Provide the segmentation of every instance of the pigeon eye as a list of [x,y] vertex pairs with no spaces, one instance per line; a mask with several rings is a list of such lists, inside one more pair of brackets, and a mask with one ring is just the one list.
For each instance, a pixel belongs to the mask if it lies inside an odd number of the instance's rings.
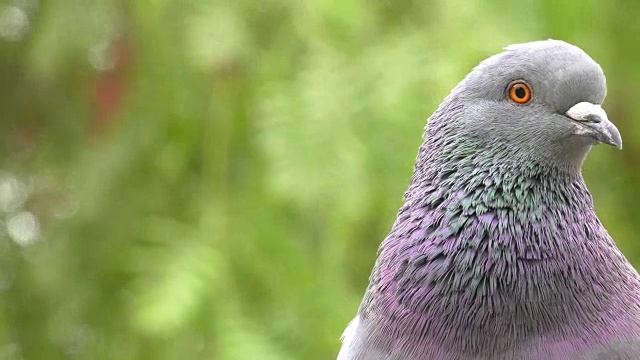
[[520,80],[512,82],[509,86],[508,94],[510,99],[516,103],[521,104],[526,104],[531,100],[532,96],[532,92],[530,86],[525,82]]

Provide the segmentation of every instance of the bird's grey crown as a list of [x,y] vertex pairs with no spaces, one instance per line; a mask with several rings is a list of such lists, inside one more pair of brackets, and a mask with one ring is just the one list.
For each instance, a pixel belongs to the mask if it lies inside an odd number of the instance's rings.
[[496,99],[504,98],[506,87],[511,81],[521,79],[527,81],[532,87],[534,94],[534,101],[546,103],[559,113],[564,113],[572,106],[580,102],[588,102],[601,105],[606,95],[606,79],[600,66],[580,48],[559,40],[547,40],[507,46],[504,51],[481,62],[467,77],[461,84],[466,89],[465,93],[473,97],[484,97],[488,99]]

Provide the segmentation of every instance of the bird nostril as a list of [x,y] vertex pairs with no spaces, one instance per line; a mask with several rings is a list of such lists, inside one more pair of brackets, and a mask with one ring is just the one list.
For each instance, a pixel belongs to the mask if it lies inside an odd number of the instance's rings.
[[602,121],[601,117],[595,114],[590,114],[585,117],[585,122],[598,123],[599,123]]

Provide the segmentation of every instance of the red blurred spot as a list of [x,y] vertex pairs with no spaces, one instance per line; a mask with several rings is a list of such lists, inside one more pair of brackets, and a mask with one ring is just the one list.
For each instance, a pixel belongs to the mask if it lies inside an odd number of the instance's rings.
[[114,58],[114,66],[112,69],[98,73],[95,85],[95,100],[96,110],[95,115],[90,124],[90,133],[94,136],[99,136],[103,135],[115,126],[119,114],[128,89],[128,78],[133,60],[133,54],[132,47],[126,37],[122,37],[109,45]]

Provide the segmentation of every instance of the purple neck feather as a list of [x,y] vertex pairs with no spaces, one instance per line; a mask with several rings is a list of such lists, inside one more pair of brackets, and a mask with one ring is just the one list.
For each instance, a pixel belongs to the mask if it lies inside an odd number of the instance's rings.
[[504,351],[518,351],[545,337],[568,340],[598,336],[603,343],[625,327],[638,327],[637,318],[633,324],[623,323],[629,312],[639,310],[638,300],[634,297],[640,287],[634,271],[619,251],[595,214],[592,199],[578,170],[556,168],[532,161],[527,163],[508,162],[498,145],[492,150],[479,151],[467,143],[436,136],[447,132],[446,125],[440,122],[436,111],[419,156],[414,177],[392,230],[383,243],[360,313],[361,318],[371,327],[370,337],[383,347],[405,349],[407,354],[419,358],[457,354],[495,354]]

